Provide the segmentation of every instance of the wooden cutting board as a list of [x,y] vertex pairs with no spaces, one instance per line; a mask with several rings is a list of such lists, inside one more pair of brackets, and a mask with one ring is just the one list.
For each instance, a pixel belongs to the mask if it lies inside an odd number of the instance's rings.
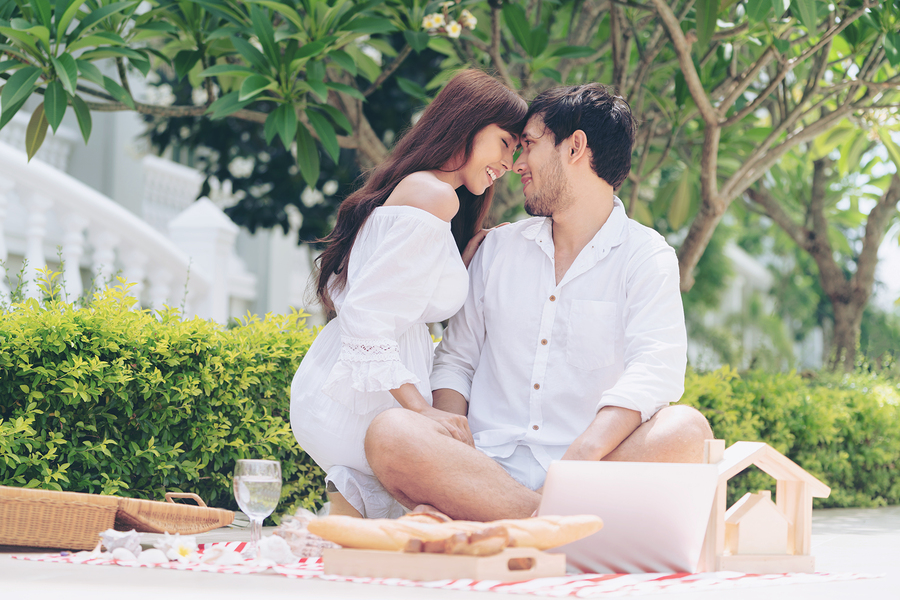
[[420,581],[428,581],[453,579],[492,580],[507,582],[520,581],[544,577],[564,576],[566,571],[566,559],[564,554],[549,554],[533,548],[508,548],[497,555],[483,557],[422,553],[408,553],[373,550],[341,549],[326,549],[323,554],[325,574],[356,577],[387,578],[396,578]]

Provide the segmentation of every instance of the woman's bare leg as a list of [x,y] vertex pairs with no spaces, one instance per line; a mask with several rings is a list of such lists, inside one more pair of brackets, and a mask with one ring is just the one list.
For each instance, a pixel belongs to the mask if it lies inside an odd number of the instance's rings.
[[348,516],[358,518],[362,518],[362,514],[346,500],[343,495],[338,492],[328,492],[327,495],[330,506],[330,510],[329,515],[342,516]]

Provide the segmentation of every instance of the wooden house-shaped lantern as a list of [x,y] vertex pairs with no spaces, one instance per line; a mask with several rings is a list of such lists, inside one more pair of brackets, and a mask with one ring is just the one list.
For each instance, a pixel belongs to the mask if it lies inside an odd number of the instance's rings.
[[[701,556],[699,571],[734,571],[752,573],[814,572],[815,564],[810,552],[812,513],[812,501],[814,497],[824,498],[830,494],[830,488],[808,473],[792,461],[767,444],[759,442],[737,442],[726,450],[723,440],[707,440],[705,462],[718,464],[719,470],[718,484]],[[776,479],[776,501],[772,503],[770,491],[747,494],[726,511],[727,481],[752,464]]]

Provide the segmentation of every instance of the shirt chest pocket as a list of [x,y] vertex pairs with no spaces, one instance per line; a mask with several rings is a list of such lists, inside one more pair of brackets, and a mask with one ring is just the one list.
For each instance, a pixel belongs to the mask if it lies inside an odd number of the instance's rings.
[[581,369],[592,370],[610,366],[615,362],[616,314],[617,303],[585,300],[573,300],[568,325],[566,356],[568,363]]

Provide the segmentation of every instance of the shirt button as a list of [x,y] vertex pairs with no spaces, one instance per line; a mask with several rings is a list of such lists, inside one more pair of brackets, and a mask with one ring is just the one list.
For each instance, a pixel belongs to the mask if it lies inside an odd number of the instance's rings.
[[554,301],[556,300],[556,296],[555,295],[551,295],[549,298],[550,301]]
[[547,345],[548,344],[548,340],[546,339],[542,339],[540,343],[543,345]]
[[537,390],[541,387],[539,383],[535,383],[534,385],[534,389]]
[[537,425],[533,425],[533,430],[539,430],[539,426]]

